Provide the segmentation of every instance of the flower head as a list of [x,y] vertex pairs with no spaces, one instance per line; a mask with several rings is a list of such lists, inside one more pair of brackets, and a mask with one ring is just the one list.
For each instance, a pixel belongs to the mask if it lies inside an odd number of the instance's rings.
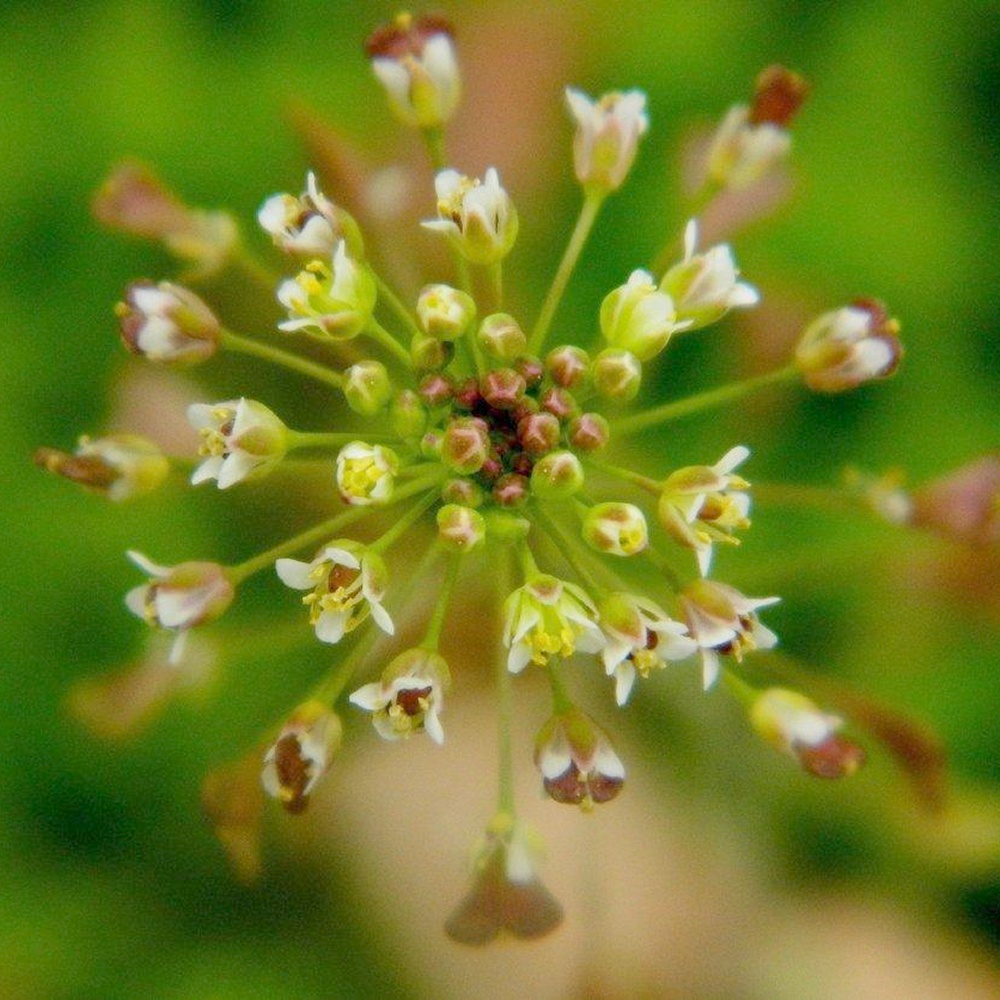
[[390,24],[377,29],[366,42],[366,51],[371,59],[373,71],[385,89],[391,109],[405,124],[422,129],[438,129],[452,117],[461,97],[461,83],[455,52],[451,25],[444,18],[433,16],[413,17],[402,13]]
[[330,759],[340,745],[342,734],[342,725],[338,716],[325,705],[317,701],[310,701],[298,707],[283,726],[276,740],[265,753],[260,781],[268,795],[279,800],[287,811],[294,814],[302,812],[308,804],[308,799],[316,784],[328,768]]
[[498,172],[492,167],[487,170],[483,180],[469,178],[451,169],[442,170],[435,177],[439,219],[422,222],[423,228],[444,234],[469,261],[478,264],[493,264],[506,256],[513,247],[518,232],[518,216],[510,197],[500,184]]
[[795,359],[807,386],[815,391],[833,393],[849,390],[870,381],[889,377],[896,370],[904,351],[898,337],[899,325],[879,302],[865,299],[823,314],[807,326],[801,337],[795,353]]
[[221,564],[209,562],[187,562],[171,567],[157,565],[138,552],[128,551],[128,557],[151,578],[148,582],[129,591],[125,598],[126,605],[131,612],[146,621],[150,626],[171,630],[177,633],[169,658],[172,663],[178,662],[181,657],[187,630],[214,620],[225,612],[235,596],[234,587]]
[[256,401],[242,398],[214,404],[192,404],[188,409],[188,420],[201,437],[200,455],[205,456],[192,475],[191,482],[196,485],[209,480],[216,480],[219,489],[225,489],[247,479],[263,476],[282,460],[287,447],[287,427],[269,408]]
[[642,91],[611,92],[593,101],[578,89],[567,88],[565,92],[568,106],[577,126],[574,142],[574,162],[577,179],[585,188],[607,193],[618,189],[624,181],[635,158],[640,137],[648,130],[649,122],[645,110],[646,96]]
[[425,732],[437,744],[443,744],[444,734],[439,717],[443,704],[443,692],[449,683],[450,675],[446,661],[437,653],[421,648],[412,648],[395,657],[386,669],[380,681],[365,685],[351,694],[349,701],[372,714],[372,722],[379,735],[388,740],[405,739],[417,732]]
[[750,485],[733,471],[749,456],[749,449],[743,446],[731,448],[714,466],[690,466],[674,471],[664,482],[658,506],[658,515],[661,526],[681,545],[695,550],[701,575],[707,575],[711,562],[713,542],[737,543],[731,532],[749,527],[750,496],[745,491]]
[[557,802],[578,805],[588,810],[617,796],[624,783],[625,769],[608,736],[591,718],[577,708],[570,708],[552,716],[540,730],[535,743],[535,762],[542,776],[545,792]]
[[778,597],[756,598],[748,597],[729,585],[705,579],[690,584],[683,589],[680,599],[681,607],[691,635],[697,642],[702,654],[704,687],[708,690],[715,682],[719,673],[719,654],[731,655],[739,662],[745,653],[756,648],[769,649],[777,643],[777,636],[759,621],[756,612],[779,601]]
[[286,252],[324,258],[331,258],[341,237],[342,213],[319,189],[314,172],[307,173],[306,190],[297,197],[284,192],[267,197],[257,214],[258,223],[271,237],[275,245]]
[[504,642],[509,650],[507,665],[511,673],[519,673],[530,662],[544,666],[552,655],[568,657],[576,651],[596,652],[605,644],[596,620],[596,607],[581,587],[547,574],[538,573],[510,595],[505,602]]
[[282,557],[276,561],[275,569],[282,582],[294,589],[310,591],[302,599],[310,609],[310,620],[320,641],[333,644],[338,642],[371,615],[382,630],[391,635],[394,631],[393,622],[381,603],[387,587],[388,573],[384,562],[378,554],[357,542],[341,539],[326,545],[310,563]]
[[602,651],[602,659],[608,676],[614,676],[616,702],[623,706],[628,699],[637,675],[647,678],[652,670],[662,668],[665,660],[679,660],[691,655],[698,647],[697,641],[688,634],[688,626],[671,618],[665,611],[652,601],[639,595],[623,593],[610,593],[599,604],[600,625],[607,641]]
[[336,461],[336,482],[342,498],[347,503],[353,505],[376,505],[386,503],[392,495],[395,477],[399,466],[398,458],[392,450],[380,445],[369,445],[359,440],[345,446],[339,451]]
[[282,282],[277,291],[278,300],[288,311],[289,319],[278,324],[279,328],[288,332],[310,330],[337,340],[351,339],[363,331],[371,318],[377,296],[375,281],[367,268],[348,256],[346,242],[341,239],[334,252],[331,267],[318,259],[311,262],[294,278]]
[[189,364],[205,360],[216,352],[220,337],[220,325],[214,314],[200,298],[184,287],[168,282],[153,283],[142,280],[129,286],[125,299],[117,308],[123,342],[130,351],[155,362]]

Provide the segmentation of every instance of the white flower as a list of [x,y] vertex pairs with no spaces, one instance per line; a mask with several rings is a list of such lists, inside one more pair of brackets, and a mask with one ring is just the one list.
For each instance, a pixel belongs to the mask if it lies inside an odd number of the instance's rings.
[[530,662],[545,666],[552,655],[567,657],[577,651],[596,652],[604,646],[604,639],[596,620],[596,608],[582,588],[547,574],[536,574],[508,597],[505,603],[504,643],[509,649],[507,667],[513,673],[519,673]]
[[551,717],[536,738],[535,761],[542,776],[545,790],[556,802],[580,805],[586,809],[615,798],[624,783],[625,769],[608,736],[591,718],[577,708],[572,708]]
[[904,351],[898,337],[899,323],[889,317],[883,305],[875,300],[859,300],[851,305],[821,315],[806,328],[796,349],[795,359],[807,386],[816,391],[833,393],[852,389],[866,382],[889,377],[896,370]]
[[690,466],[677,470],[665,480],[658,506],[658,517],[661,525],[679,544],[695,550],[701,575],[707,575],[713,554],[712,542],[739,544],[730,532],[749,527],[750,495],[743,491],[750,485],[732,471],[751,454],[744,445],[731,448],[714,466]]
[[679,323],[674,301],[670,295],[658,289],[652,275],[645,270],[637,269],[631,273],[626,284],[611,291],[603,300],[600,310],[600,324],[602,333],[610,346],[629,352],[641,361],[647,361],[659,354],[667,345],[672,334],[691,325],[689,321]]
[[660,283],[660,289],[671,296],[680,322],[687,322],[689,329],[698,329],[718,321],[732,308],[751,306],[759,301],[759,292],[748,283],[738,281],[738,272],[728,244],[719,244],[702,253],[695,253],[698,240],[698,221],[691,218],[685,229],[685,258],[665,274]]
[[278,301],[288,310],[290,318],[278,324],[279,329],[290,332],[301,330],[313,330],[337,340],[351,339],[361,333],[371,318],[377,296],[375,281],[367,267],[348,257],[345,240],[341,240],[337,245],[330,268],[318,260],[312,261],[296,278],[283,281],[277,292]]
[[443,744],[444,734],[439,717],[443,704],[443,689],[447,685],[449,674],[446,662],[436,653],[415,647],[399,655],[390,663],[381,680],[363,686],[351,694],[349,701],[372,714],[372,722],[379,735],[388,740],[403,739],[423,730],[437,744]]
[[768,649],[777,644],[777,636],[760,622],[756,613],[758,609],[780,602],[780,597],[750,598],[731,586],[702,578],[684,587],[680,597],[680,602],[690,633],[701,649],[703,664],[703,683],[706,690],[717,681],[720,668],[719,654],[729,654],[741,662],[743,654],[756,648]]
[[698,647],[698,643],[687,634],[687,625],[673,619],[655,603],[641,596],[622,593],[614,593],[606,596],[600,603],[600,624],[607,641],[602,651],[602,659],[608,676],[614,676],[616,701],[623,706],[629,697],[637,674],[645,678],[654,669],[663,668],[665,660],[679,660],[691,655]]
[[168,282],[155,283],[142,281],[133,283],[127,290],[125,300],[117,309],[123,342],[129,350],[154,362],[169,363],[193,363],[207,359],[217,351],[221,331],[218,319],[201,299],[184,287]]
[[747,188],[773,169],[788,153],[791,147],[791,137],[785,128],[769,122],[755,124],[750,121],[750,108],[745,105],[737,105],[730,108],[714,136],[708,154],[708,173],[710,178],[721,185],[738,190]]
[[235,590],[222,565],[210,562],[185,562],[171,568],[157,565],[138,552],[130,551],[126,555],[151,578],[147,583],[132,589],[126,594],[125,603],[129,610],[152,626],[177,631],[176,636],[168,661],[175,664],[181,657],[187,630],[216,619],[224,613],[235,596]]
[[398,458],[391,449],[378,445],[373,446],[357,440],[344,446],[338,454],[336,461],[336,481],[342,497],[346,503],[354,505],[376,505],[386,503],[392,496],[395,478],[399,465]]
[[269,408],[258,402],[242,398],[214,404],[192,404],[187,411],[188,421],[203,439],[198,452],[205,457],[192,474],[191,482],[196,485],[211,479],[217,480],[218,488],[225,489],[246,479],[266,474],[283,458],[287,447],[287,427]]
[[297,197],[284,193],[275,194],[266,199],[257,214],[259,224],[272,238],[276,246],[287,252],[326,258],[333,254],[340,229],[336,207],[319,190],[314,173],[308,172],[306,191]]
[[620,557],[632,556],[644,550],[648,543],[648,528],[643,512],[633,504],[620,502],[608,502],[598,504],[588,509],[583,519],[582,534],[585,541],[597,551]]
[[364,621],[370,613],[380,628],[389,635],[394,633],[393,621],[382,605],[387,583],[387,570],[381,557],[359,543],[348,540],[339,540],[327,546],[309,563],[285,558],[276,560],[276,571],[282,582],[294,589],[311,591],[302,600],[310,609],[310,620],[320,641],[334,644]]
[[402,14],[392,24],[378,30],[370,37],[366,45],[373,71],[385,89],[391,109],[405,124],[422,129],[438,129],[452,117],[461,96],[461,83],[450,26],[442,18],[430,16],[415,18]]
[[433,284],[423,287],[417,300],[416,311],[421,327],[428,335],[443,341],[453,341],[464,335],[476,318],[476,307],[474,299],[468,294],[445,284]]
[[320,702],[310,701],[300,706],[283,726],[276,741],[271,745],[264,756],[261,782],[267,794],[279,800],[289,813],[299,813],[303,811],[316,784],[328,768],[330,759],[341,743],[342,727],[339,717]]
[[496,168],[487,169],[483,180],[469,178],[452,169],[441,170],[435,177],[435,187],[438,200],[437,208],[440,219],[422,222],[422,226],[429,230],[439,232],[448,237],[467,259],[476,264],[492,264],[503,258],[512,248],[518,232],[518,215],[509,196],[501,186]]
[[648,130],[649,122],[645,110],[646,95],[640,91],[610,92],[594,102],[578,89],[567,88],[565,92],[568,106],[578,126],[574,140],[574,161],[576,176],[584,187],[609,192],[620,187],[632,166],[637,150],[639,138]]

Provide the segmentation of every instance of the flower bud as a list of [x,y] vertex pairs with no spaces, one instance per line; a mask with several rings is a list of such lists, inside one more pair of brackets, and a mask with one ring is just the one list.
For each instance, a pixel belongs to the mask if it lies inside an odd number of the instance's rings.
[[451,25],[442,17],[424,16],[414,19],[408,14],[400,14],[392,23],[379,28],[366,40],[365,49],[372,62],[373,71],[385,89],[392,111],[404,124],[421,129],[438,129],[450,119],[460,99],[461,83],[455,52]]
[[564,345],[551,350],[545,360],[546,369],[550,377],[555,384],[567,389],[573,389],[581,386],[585,383],[590,371],[591,361],[586,351],[573,345]]
[[516,473],[505,473],[497,478],[492,487],[491,494],[496,503],[505,508],[514,508],[520,506],[527,501],[530,493],[530,481],[526,476]]
[[889,377],[896,370],[904,352],[898,337],[899,323],[888,316],[884,306],[875,300],[863,299],[843,308],[822,314],[805,329],[796,348],[795,360],[808,387],[818,392],[833,393],[850,390],[870,381]]
[[480,390],[483,398],[489,406],[496,410],[511,410],[515,408],[524,395],[526,387],[525,379],[516,370],[509,368],[494,369],[480,379]]
[[370,321],[377,297],[375,280],[367,267],[349,257],[345,240],[338,243],[330,266],[316,258],[295,278],[284,281],[278,288],[277,299],[288,311],[289,319],[278,324],[279,329],[289,332],[311,330],[336,340],[350,339],[361,333]]
[[645,518],[641,510],[631,503],[608,502],[595,505],[588,510],[584,518],[582,532],[584,540],[597,551],[617,556],[631,556],[645,549],[648,543],[648,532]]
[[551,717],[537,735],[535,749],[535,762],[541,773],[545,790],[556,802],[579,805],[586,810],[615,798],[624,784],[625,769],[608,736],[591,718],[577,708],[571,708]]
[[154,491],[164,482],[169,473],[170,463],[153,442],[139,435],[125,434],[113,434],[95,439],[84,436],[79,439],[76,450],[72,453],[50,448],[38,448],[33,457],[36,465],[79,485],[90,492],[104,496],[115,502],[131,499]]
[[425,432],[427,421],[427,413],[419,396],[414,390],[406,389],[401,391],[395,396],[390,405],[390,415],[394,432],[401,438],[406,439],[419,437]]
[[410,355],[415,371],[419,373],[439,371],[447,366],[454,356],[454,345],[419,331],[413,335],[410,345]]
[[328,768],[330,759],[340,746],[342,735],[342,725],[339,717],[319,701],[309,701],[298,707],[282,728],[277,739],[266,752],[260,781],[268,795],[279,800],[288,813],[298,814],[304,811],[314,787]]
[[483,181],[470,179],[451,169],[440,171],[435,178],[439,219],[422,222],[423,227],[446,236],[471,263],[486,265],[496,263],[509,253],[516,239],[518,228],[518,215],[507,192],[501,187],[497,170],[489,167]]
[[640,91],[611,92],[594,101],[578,90],[568,87],[565,92],[568,106],[577,126],[574,142],[574,163],[577,179],[586,190],[606,194],[619,188],[624,181],[635,158],[639,139],[648,129],[649,122],[645,112],[646,95]]
[[678,323],[674,302],[670,295],[658,290],[651,274],[643,270],[632,271],[627,283],[615,289],[604,298],[600,311],[600,324],[603,335],[611,347],[629,351],[640,361],[647,361],[659,354],[666,346],[674,331],[688,325]]
[[526,415],[517,424],[518,442],[523,450],[530,455],[544,455],[556,448],[559,443],[561,430],[558,418],[552,414],[547,412]]
[[600,353],[595,360],[593,372],[594,386],[599,395],[609,399],[626,402],[635,398],[639,391],[642,375],[642,367],[638,358],[629,351],[609,348]]
[[860,746],[840,736],[837,732],[843,723],[838,717],[824,713],[808,698],[796,692],[781,688],[769,688],[758,695],[750,709],[750,722],[760,737],[780,751],[798,760],[803,769],[817,777],[832,779],[853,775],[864,761],[866,755]]
[[475,320],[476,314],[475,302],[469,294],[445,284],[433,284],[424,287],[418,298],[416,309],[421,326],[426,334],[442,341],[453,341],[463,336]]
[[141,355],[154,362],[188,364],[204,361],[216,352],[220,338],[220,324],[214,314],[201,299],[184,287],[167,282],[154,283],[144,281],[131,284],[126,292],[125,300],[116,307],[123,343],[133,353]]
[[383,364],[375,360],[362,360],[350,366],[344,371],[345,381],[343,389],[347,404],[355,412],[365,416],[373,416],[381,412],[392,397],[392,384],[387,370]]
[[445,546],[455,551],[466,552],[482,542],[485,537],[485,523],[482,516],[472,508],[452,503],[442,506],[437,513],[438,537]]
[[582,414],[571,421],[567,430],[567,440],[573,448],[580,451],[589,452],[597,451],[606,446],[610,438],[610,428],[606,419],[600,413],[588,412]]
[[480,471],[490,452],[489,436],[485,424],[477,418],[455,418],[450,421],[445,429],[441,453],[441,460],[448,468],[462,475],[470,475]]
[[684,236],[685,258],[665,274],[660,283],[660,290],[671,296],[677,314],[678,328],[684,324],[688,330],[698,329],[720,320],[731,308],[751,306],[759,301],[759,294],[753,286],[737,280],[739,274],[727,244],[717,245],[702,253],[695,253],[698,237],[698,224],[695,218],[687,223]]
[[266,199],[257,214],[258,223],[271,237],[275,245],[285,252],[324,258],[331,258],[340,239],[346,239],[351,254],[360,258],[363,254],[363,245],[357,224],[344,210],[336,206],[319,191],[314,172],[308,172],[306,191],[297,197],[284,193],[275,194]]
[[533,494],[543,499],[563,499],[573,495],[582,487],[585,477],[580,461],[572,452],[563,450],[549,453],[541,458],[533,467],[531,475],[531,487]]
[[561,421],[574,417],[579,413],[579,406],[573,395],[568,390],[554,386],[545,390],[539,398],[539,402],[541,409],[553,415]]
[[487,354],[493,358],[505,362],[514,362],[526,351],[527,337],[517,322],[510,314],[496,313],[483,318],[477,334],[480,345]]
[[192,474],[191,482],[195,485],[215,479],[219,489],[225,489],[247,479],[263,477],[280,462],[287,450],[288,434],[286,426],[269,408],[254,400],[241,399],[212,404],[192,404],[187,411],[188,421],[201,437],[199,455],[205,457]]
[[515,366],[517,370],[524,378],[527,386],[529,390],[538,387],[541,383],[544,377],[545,371],[544,366],[540,359],[530,356],[522,356],[517,359]]
[[464,478],[454,478],[447,481],[442,488],[441,493],[442,500],[447,504],[454,504],[466,507],[479,507],[483,503],[484,497],[482,488],[473,480]]
[[391,498],[399,465],[397,456],[390,449],[380,445],[369,445],[360,441],[349,443],[339,451],[336,461],[336,482],[344,502],[353,505],[376,505],[385,503]]

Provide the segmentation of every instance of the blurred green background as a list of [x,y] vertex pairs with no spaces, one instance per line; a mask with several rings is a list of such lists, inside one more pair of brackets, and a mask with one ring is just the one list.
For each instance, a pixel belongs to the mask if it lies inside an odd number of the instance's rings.
[[[252,215],[267,193],[298,189],[308,160],[287,122],[288,101],[301,97],[382,165],[397,150],[395,130],[361,52],[361,41],[395,4],[183,1],[31,3],[0,4],[0,212],[6,235],[0,270],[3,574],[0,691],[0,995],[15,997],[216,997],[507,996],[502,978],[448,980],[452,951],[436,926],[424,927],[425,953],[374,919],[352,850],[317,852],[270,817],[264,879],[249,889],[235,884],[197,806],[202,774],[235,754],[309,682],[316,654],[248,657],[198,700],[181,701],[137,741],[109,746],[89,735],[63,708],[72,682],[130,660],[142,638],[120,601],[137,577],[121,553],[134,546],[161,560],[238,557],[248,527],[271,524],[273,501],[249,500],[236,517],[230,496],[166,494],[114,510],[29,466],[36,445],[71,447],[79,433],[107,429],[123,378],[135,370],[120,351],[110,308],[131,278],[169,276],[173,266],[158,250],[101,231],[88,215],[89,198],[113,162],[133,154],[153,164],[191,203],[233,209],[257,248]],[[996,447],[1000,414],[1000,324],[993,304],[1000,247],[1000,4],[988,3],[634,2],[438,4],[456,23],[471,99],[458,116],[464,150],[481,134],[521,210],[523,236],[507,277],[514,301],[530,316],[553,269],[576,205],[560,86],[571,82],[590,92],[637,85],[648,92],[652,125],[630,185],[610,204],[571,288],[563,323],[589,331],[601,294],[647,260],[681,222],[674,198],[677,153],[689,126],[714,120],[770,61],[802,71],[815,87],[795,133],[796,198],[735,240],[742,272],[792,314],[806,316],[863,294],[883,297],[902,320],[908,358],[894,381],[840,398],[770,397],[655,443],[681,462],[713,460],[738,438],[754,448],[751,479],[832,484],[848,462],[879,471],[898,464],[919,484]],[[784,595],[770,619],[791,653],[929,722],[948,745],[962,819],[926,828],[883,753],[855,783],[819,788],[753,745],[734,714],[668,679],[619,720],[667,795],[756,843],[763,892],[805,893],[843,887],[873,896],[958,950],[967,966],[989,971],[1000,946],[1000,685],[996,559],[914,533],[807,512],[761,509],[745,547],[721,565],[747,592]],[[682,346],[658,375],[669,394],[760,369],[755,327],[732,324],[716,338]],[[804,964],[726,987],[731,996],[838,996],[836,964],[799,993],[795,976],[820,976]],[[477,90],[502,108],[506,77],[538,125],[523,135],[470,103]],[[606,969],[599,994],[579,964],[575,996],[641,995]],[[205,383],[225,398],[243,385],[239,367],[211,371]],[[712,979],[693,980],[676,995],[708,995]],[[669,970],[673,933],[665,926],[658,961]],[[360,780],[340,787],[338,795],[373,796]],[[273,587],[250,594],[251,611],[274,599]],[[620,941],[612,932],[602,945],[613,962]],[[974,996],[990,986],[956,978]],[[293,382],[275,391],[295,405]],[[372,741],[358,728],[359,759]]]

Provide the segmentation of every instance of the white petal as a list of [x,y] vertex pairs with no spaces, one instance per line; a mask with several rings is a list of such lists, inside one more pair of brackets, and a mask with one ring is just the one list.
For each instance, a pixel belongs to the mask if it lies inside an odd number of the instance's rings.
[[198,465],[192,474],[190,481],[192,485],[198,485],[205,481],[217,479],[224,463],[224,459],[220,456],[210,456]]
[[182,658],[187,643],[188,633],[187,629],[182,629],[177,634],[172,644],[168,657],[168,664],[173,665],[178,664]]
[[170,568],[161,566],[154,563],[142,554],[134,550],[129,550],[125,553],[129,559],[149,576],[159,578],[166,577],[170,572]]
[[527,643],[515,642],[511,647],[508,655],[507,668],[510,673],[519,674],[527,665],[531,659],[531,653]]
[[428,736],[438,745],[442,745],[444,741],[444,732],[440,720],[436,711],[431,710],[424,714],[424,729]]
[[702,649],[703,673],[703,686],[704,690],[709,690],[715,683],[718,677],[720,669],[720,664],[718,656],[713,649]]
[[310,575],[315,564],[287,558],[279,558],[275,564],[275,570],[281,581],[291,588],[301,590],[309,590],[315,586],[316,580]]
[[693,256],[697,246],[699,233],[699,224],[697,218],[691,218],[686,225],[684,235],[684,260],[690,260]]
[[383,606],[379,603],[375,601],[370,601],[369,604],[372,616],[376,623],[387,635],[394,635],[394,625],[390,616]]
[[261,459],[241,450],[233,452],[224,459],[218,477],[218,489],[226,489],[242,481],[256,467],[261,464]]
[[615,693],[616,701],[619,706],[623,706],[627,701],[635,681],[636,676],[636,672],[632,663],[628,661],[621,662],[615,671]]
[[380,711],[388,702],[380,682],[373,682],[363,686],[352,693],[349,697],[350,702],[365,710],[373,712]]
[[315,634],[321,642],[332,644],[339,642],[344,636],[349,615],[348,612],[324,610],[319,616],[315,624]]
[[129,590],[125,596],[124,602],[129,611],[140,618],[145,619],[147,598],[149,588],[149,584],[143,584]]

